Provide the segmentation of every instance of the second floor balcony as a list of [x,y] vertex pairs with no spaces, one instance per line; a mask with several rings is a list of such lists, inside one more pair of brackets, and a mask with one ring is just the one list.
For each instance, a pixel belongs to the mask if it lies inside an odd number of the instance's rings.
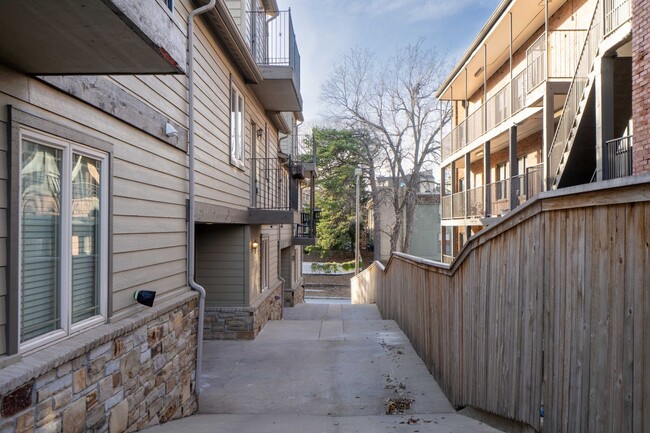
[[[476,107],[465,119],[461,121],[442,139],[441,152],[443,161],[464,148],[478,142],[480,138],[494,130],[500,125],[540,99],[543,94],[542,84],[548,79],[570,81],[574,74],[581,49],[584,43],[587,30],[557,30],[549,33],[548,41],[545,31],[526,49],[525,61],[513,68],[512,79],[506,83],[489,91],[484,97],[485,102]],[[545,62],[548,57],[548,68]]]
[[253,86],[256,93],[267,110],[281,112],[302,112],[302,100],[300,90],[300,56],[290,10],[270,14],[266,11],[248,11],[249,26],[246,32],[246,37],[252,54],[263,75],[263,79],[260,83]]

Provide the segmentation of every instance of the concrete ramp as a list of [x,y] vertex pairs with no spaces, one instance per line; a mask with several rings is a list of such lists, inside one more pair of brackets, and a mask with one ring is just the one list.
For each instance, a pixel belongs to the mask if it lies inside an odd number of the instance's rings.
[[269,322],[255,341],[210,341],[204,343],[203,388],[200,400],[200,415],[148,429],[150,433],[175,432],[299,432],[303,433],[320,432],[472,432],[491,433],[497,430],[456,413],[395,321],[382,320],[375,305],[316,305],[302,304],[294,308],[285,310],[285,320]]

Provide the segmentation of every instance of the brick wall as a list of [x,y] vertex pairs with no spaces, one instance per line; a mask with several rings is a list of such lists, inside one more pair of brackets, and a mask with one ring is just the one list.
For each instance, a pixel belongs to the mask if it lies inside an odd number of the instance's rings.
[[276,287],[263,293],[250,306],[234,307],[206,307],[204,325],[204,340],[240,339],[253,340],[269,320],[280,320],[282,316],[282,283]]
[[195,294],[188,292],[177,300],[162,304],[128,319],[104,325],[28,356],[3,370],[0,380],[1,409],[0,432],[103,432],[118,433],[143,429],[149,426],[190,415],[196,412],[197,406],[194,389],[198,300]]
[[633,98],[632,102],[633,108],[633,132],[634,136],[633,153],[633,174],[650,173],[650,11],[646,0],[633,0],[633,16],[632,20],[633,30],[633,65],[632,76]]

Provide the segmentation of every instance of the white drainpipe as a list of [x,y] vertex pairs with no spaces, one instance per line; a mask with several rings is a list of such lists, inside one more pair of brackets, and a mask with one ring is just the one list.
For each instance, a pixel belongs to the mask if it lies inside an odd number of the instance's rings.
[[187,70],[188,78],[188,118],[189,128],[188,145],[189,169],[188,249],[188,278],[190,287],[199,292],[199,307],[198,322],[195,388],[198,403],[198,398],[201,392],[201,376],[203,352],[203,332],[206,290],[195,281],[195,210],[195,170],[194,147],[194,60],[194,18],[214,8],[217,0],[210,0],[209,3],[190,12],[188,22],[188,66]]

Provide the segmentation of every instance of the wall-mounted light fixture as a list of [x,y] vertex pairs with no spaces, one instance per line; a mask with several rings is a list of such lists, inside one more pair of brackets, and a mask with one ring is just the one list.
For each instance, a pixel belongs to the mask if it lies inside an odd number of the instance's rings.
[[259,248],[259,243],[257,241],[253,241],[252,240],[251,245],[252,250],[257,250],[258,246]]
[[176,137],[178,136],[178,132],[174,126],[168,122],[169,123],[166,123],[164,128],[165,134],[168,137]]
[[261,128],[260,127],[257,131],[257,136],[258,138],[262,138],[263,134],[264,134],[264,130]]

